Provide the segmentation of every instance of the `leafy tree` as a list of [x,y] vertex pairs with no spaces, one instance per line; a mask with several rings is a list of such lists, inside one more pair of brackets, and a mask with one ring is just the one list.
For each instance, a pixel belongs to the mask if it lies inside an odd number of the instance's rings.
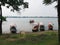
[[48,5],[53,3],[58,0],[43,0],[43,4]]
[[43,0],[43,4],[48,5],[54,3],[56,1],[59,3],[54,7],[57,7],[58,14],[59,12],[58,17],[58,31],[59,43],[60,41],[60,10],[58,8],[60,8],[60,1],[58,0]]
[[23,5],[23,8],[28,8],[28,2],[24,2],[24,0],[0,0],[0,34],[2,34],[2,18],[3,20],[2,15],[2,6],[1,8],[2,4],[4,7],[7,3],[8,5],[5,7],[9,8],[11,6],[13,8],[10,10],[14,12],[14,10],[19,11],[21,8],[18,7]]

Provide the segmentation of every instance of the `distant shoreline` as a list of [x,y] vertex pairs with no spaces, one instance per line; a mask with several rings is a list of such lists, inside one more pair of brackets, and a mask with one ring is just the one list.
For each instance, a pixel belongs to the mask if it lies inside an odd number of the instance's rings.
[[51,17],[45,16],[47,17],[39,16],[5,16],[3,17],[10,18],[59,18],[57,17]]

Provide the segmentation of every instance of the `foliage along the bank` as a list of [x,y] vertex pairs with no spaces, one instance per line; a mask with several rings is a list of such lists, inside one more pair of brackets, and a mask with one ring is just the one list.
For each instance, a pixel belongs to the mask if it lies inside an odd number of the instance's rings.
[[0,20],[2,18],[2,21],[6,21],[6,17],[2,17],[4,16],[1,17],[0,15]]

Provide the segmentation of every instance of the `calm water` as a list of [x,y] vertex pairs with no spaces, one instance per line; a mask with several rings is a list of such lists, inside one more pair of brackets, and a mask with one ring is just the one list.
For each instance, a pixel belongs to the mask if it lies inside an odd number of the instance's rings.
[[48,26],[47,28],[49,22],[53,23],[53,28],[54,30],[58,30],[58,24],[57,20],[59,19],[56,18],[7,18],[7,21],[3,22],[2,29],[3,29],[3,33],[10,33],[10,25],[11,23],[15,23],[17,26],[17,32],[23,31],[32,32],[32,24],[31,24],[28,22],[32,19],[36,22],[43,22],[43,23],[45,26],[45,30],[48,30]]

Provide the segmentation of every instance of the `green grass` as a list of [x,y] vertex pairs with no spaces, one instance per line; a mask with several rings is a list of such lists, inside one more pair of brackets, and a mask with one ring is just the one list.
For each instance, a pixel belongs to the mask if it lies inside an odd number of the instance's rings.
[[58,32],[56,31],[43,31],[45,32],[41,32],[29,33],[24,34],[26,35],[22,34],[4,34],[0,36],[0,45],[58,45]]

